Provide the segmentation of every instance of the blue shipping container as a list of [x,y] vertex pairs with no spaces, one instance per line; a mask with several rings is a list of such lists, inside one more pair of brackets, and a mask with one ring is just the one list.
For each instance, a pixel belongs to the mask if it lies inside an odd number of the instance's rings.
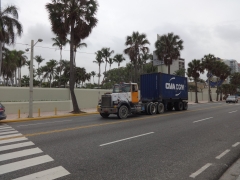
[[140,80],[140,86],[141,98],[142,102],[155,101],[160,101],[164,100],[177,99],[188,100],[188,89],[187,78],[185,77],[168,74],[160,73],[153,73],[151,74],[145,74],[141,75]]

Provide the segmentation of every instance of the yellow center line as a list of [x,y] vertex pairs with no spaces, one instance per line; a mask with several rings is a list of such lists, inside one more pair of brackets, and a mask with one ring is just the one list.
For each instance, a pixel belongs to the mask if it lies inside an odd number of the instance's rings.
[[11,139],[23,137],[29,137],[43,135],[55,133],[70,131],[74,130],[90,128],[95,127],[105,126],[107,125],[118,124],[123,123],[136,121],[150,119],[157,117],[168,116],[173,115],[186,113],[200,111],[208,109],[213,109],[222,107],[224,106],[215,106],[217,107],[206,108],[194,110],[185,111],[168,114],[164,114],[145,117],[129,119],[130,120],[125,120],[113,122],[97,124],[95,124],[84,126],[77,126],[77,127],[61,129],[48,131],[43,132],[39,132],[30,134],[28,134],[17,136],[5,138],[0,138],[0,142],[2,140],[6,140]]

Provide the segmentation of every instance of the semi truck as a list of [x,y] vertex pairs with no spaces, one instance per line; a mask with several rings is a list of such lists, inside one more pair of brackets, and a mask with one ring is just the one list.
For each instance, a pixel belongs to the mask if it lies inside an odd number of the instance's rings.
[[153,73],[149,74],[142,74],[140,77],[140,90],[137,83],[131,83],[133,82],[115,84],[113,87],[112,93],[106,93],[102,95],[97,107],[98,111],[103,118],[108,118],[110,114],[115,114],[119,119],[123,119],[127,118],[130,114],[146,114],[151,115],[164,113],[166,111],[172,111],[173,109],[177,111],[188,110],[188,87],[187,78],[185,77],[162,73]]

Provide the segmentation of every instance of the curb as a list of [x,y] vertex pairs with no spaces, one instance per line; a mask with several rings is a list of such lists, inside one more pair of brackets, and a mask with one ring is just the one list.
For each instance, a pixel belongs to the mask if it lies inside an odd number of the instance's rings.
[[43,117],[29,118],[16,119],[10,120],[2,120],[1,119],[0,124],[3,123],[8,123],[21,122],[32,121],[37,120],[52,119],[61,118],[70,117],[85,116],[96,114],[98,114],[98,112],[94,112],[90,113],[86,113],[78,114],[65,115],[47,116]]

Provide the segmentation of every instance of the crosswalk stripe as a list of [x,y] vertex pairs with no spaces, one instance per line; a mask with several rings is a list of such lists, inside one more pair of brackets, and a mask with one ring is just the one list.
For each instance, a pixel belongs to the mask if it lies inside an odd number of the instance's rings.
[[25,160],[20,161],[7,164],[0,166],[0,174],[4,174],[15,171],[22,169],[28,168],[29,167],[34,166],[45,163],[49,162],[54,161],[51,157],[47,155],[42,155],[44,156],[41,156]]
[[9,134],[19,133],[17,132],[19,131],[9,131],[7,132],[0,132],[0,135]]
[[33,149],[28,149],[20,151],[9,153],[0,155],[0,161],[3,161],[17,158],[31,155],[40,153],[44,152],[41,149],[37,148],[31,148]]
[[32,142],[25,142],[23,143],[19,143],[10,145],[0,146],[0,151],[3,151],[12,149],[24,147],[29,146],[31,146],[35,144]]
[[[4,144],[9,143],[21,141],[28,140],[26,137],[20,137],[22,138],[17,138],[5,140],[0,140],[0,144]],[[1,146],[0,145],[0,147],[1,147]]]
[[12,128],[9,126],[3,126],[5,127],[1,126],[0,125],[0,129],[5,129]]
[[1,132],[14,131],[16,129],[10,128],[6,129],[4,129],[0,130],[0,132]]
[[1,134],[0,139],[5,138],[7,138],[17,136],[21,136],[23,134],[19,133],[16,133],[18,134],[6,135],[2,135]]
[[12,180],[35,180],[33,179],[42,180],[51,180],[65,176],[71,174],[68,171],[61,166],[57,167],[43,171],[29,175],[25,176],[15,179]]

